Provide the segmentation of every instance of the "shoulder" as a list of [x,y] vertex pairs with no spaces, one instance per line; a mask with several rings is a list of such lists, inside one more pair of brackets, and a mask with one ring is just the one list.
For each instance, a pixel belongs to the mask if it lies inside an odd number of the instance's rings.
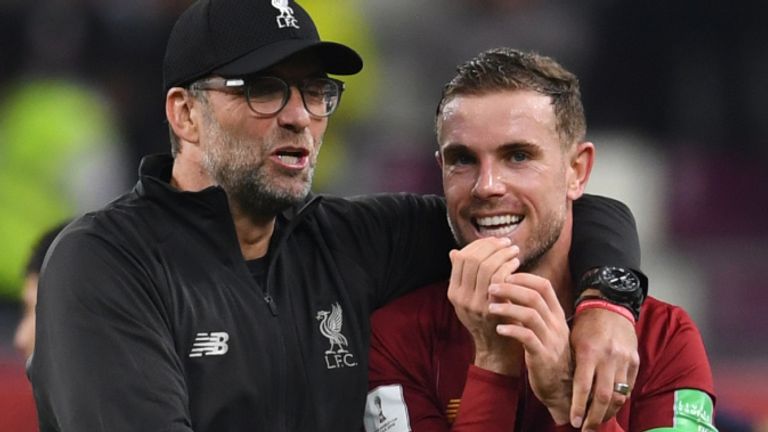
[[[125,284],[135,281],[145,281],[153,254],[153,249],[158,243],[159,237],[147,229],[147,216],[140,211],[135,211],[130,201],[121,199],[100,210],[86,214],[76,219],[66,227],[51,245],[45,260],[40,282],[41,288],[56,285],[57,296],[64,296],[67,291],[103,295],[110,291],[103,288],[118,280]],[[158,230],[162,222],[158,221],[152,230]]]
[[682,308],[659,300],[649,296],[643,306],[637,329],[638,333],[639,350],[641,358],[641,369],[637,381],[645,381],[650,388],[660,387],[695,388],[714,394],[711,370],[707,354],[698,328],[687,312]]
[[76,219],[64,230],[61,237],[62,241],[78,243],[83,242],[94,244],[121,246],[152,244],[168,236],[174,227],[165,211],[161,211],[161,207],[144,197],[138,195],[133,192],[129,192],[109,203],[101,209],[87,213]]
[[695,324],[688,313],[683,308],[660,300],[652,296],[648,296],[642,307],[640,318],[638,324],[638,330],[639,334],[651,334],[658,335],[677,332],[685,328],[692,328],[698,330]]

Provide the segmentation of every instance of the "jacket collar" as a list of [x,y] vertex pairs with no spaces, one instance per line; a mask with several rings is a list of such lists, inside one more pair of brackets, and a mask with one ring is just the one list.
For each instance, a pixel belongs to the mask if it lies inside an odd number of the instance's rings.
[[[185,211],[201,212],[206,215],[220,214],[224,211],[231,220],[226,192],[219,186],[212,186],[196,192],[180,191],[170,184],[174,160],[170,154],[152,154],[144,157],[140,163],[139,172],[139,180],[134,189],[139,196],[158,201],[166,207],[179,207]],[[288,222],[296,222],[311,211],[319,201],[321,197],[311,193],[301,202],[283,211],[281,216]]]

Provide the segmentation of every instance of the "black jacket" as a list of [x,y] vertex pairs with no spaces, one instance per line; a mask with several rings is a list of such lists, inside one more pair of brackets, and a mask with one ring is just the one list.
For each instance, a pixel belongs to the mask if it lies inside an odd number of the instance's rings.
[[[99,211],[84,216],[69,226],[54,244],[41,278],[38,302],[37,345],[29,371],[39,411],[41,431],[212,431],[356,431],[360,428],[366,391],[370,312],[400,293],[446,277],[449,271],[448,250],[454,246],[446,220],[444,202],[439,198],[400,194],[351,199],[315,196],[280,216],[262,271],[242,259],[225,192],[216,186],[196,193],[177,191],[168,185],[173,160],[167,157],[150,157],[143,161],[140,180],[134,190]],[[610,263],[639,267],[639,253],[633,219],[624,206],[608,199],[588,198],[589,219],[600,223],[579,223],[574,239],[605,237],[627,251],[611,258]],[[604,220],[605,208],[619,209],[616,220]]]

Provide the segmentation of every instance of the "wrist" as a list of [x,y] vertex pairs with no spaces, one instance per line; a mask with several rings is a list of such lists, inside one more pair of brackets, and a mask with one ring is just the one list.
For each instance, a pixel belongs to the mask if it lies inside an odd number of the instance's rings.
[[622,305],[618,305],[603,298],[598,296],[582,296],[577,301],[574,316],[586,310],[596,308],[610,311],[618,314],[629,320],[633,326],[636,322],[634,314],[628,309]]
[[521,356],[515,354],[511,352],[503,352],[499,353],[493,352],[476,352],[474,366],[492,372],[510,377],[521,377],[523,365],[521,360]]
[[590,269],[581,276],[576,290],[577,298],[581,299],[587,295],[597,295],[615,305],[625,308],[631,312],[636,322],[639,318],[640,310],[647,291],[647,279],[642,273],[628,268],[609,266],[603,266]]

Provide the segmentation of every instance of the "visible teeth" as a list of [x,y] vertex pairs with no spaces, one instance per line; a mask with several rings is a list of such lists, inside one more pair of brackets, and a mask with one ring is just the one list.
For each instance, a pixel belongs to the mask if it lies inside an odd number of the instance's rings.
[[521,215],[502,215],[500,216],[484,217],[476,219],[476,223],[481,227],[486,227],[506,225],[515,224],[519,223],[523,218]]
[[290,155],[284,154],[278,155],[278,157],[282,162],[283,162],[287,164],[297,164],[300,162],[301,158],[297,156]]

